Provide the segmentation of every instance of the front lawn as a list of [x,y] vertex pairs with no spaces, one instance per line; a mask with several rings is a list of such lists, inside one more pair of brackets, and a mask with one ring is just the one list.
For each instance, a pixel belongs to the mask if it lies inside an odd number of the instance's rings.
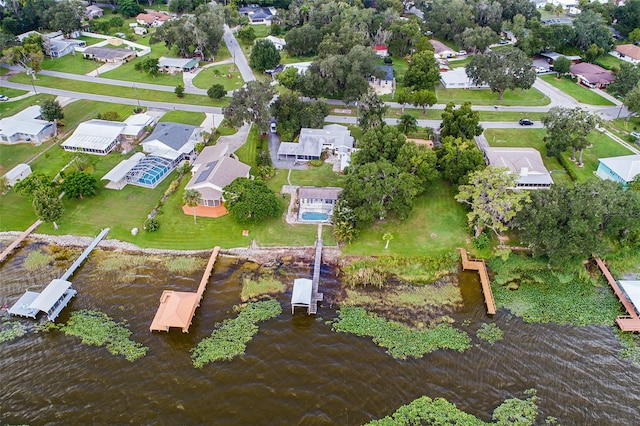
[[12,116],[28,107],[33,105],[40,104],[45,100],[50,99],[54,99],[55,95],[43,94],[38,95],[32,96],[21,99],[22,100],[12,101],[0,102],[0,118]]
[[333,164],[325,163],[320,167],[314,167],[309,165],[306,170],[292,170],[291,173],[290,180],[292,185],[301,186],[335,187],[342,187],[344,184],[345,176],[337,173],[333,171]]
[[[592,179],[597,179],[594,174],[597,169],[599,163],[598,159],[603,158],[628,155],[632,155],[633,153],[606,135],[596,130],[588,136],[588,140],[592,143],[592,147],[584,150],[583,157],[584,164],[582,169],[568,159],[569,168],[576,175],[578,182],[583,182]],[[570,158],[570,151],[563,154],[566,158]],[[576,153],[577,159],[580,153]]]
[[[350,244],[342,248],[345,254],[369,256],[391,255],[408,256],[434,256],[450,252],[457,247],[464,247],[469,236],[467,230],[466,211],[462,204],[456,202],[453,198],[458,189],[442,181],[436,181],[426,192],[415,200],[413,210],[409,217],[403,221],[393,219],[383,222],[379,222],[364,231]],[[385,242],[381,237],[388,232],[394,236],[389,245],[389,249],[384,250]]]
[[557,79],[555,75],[551,74],[548,74],[538,77],[572,97],[578,102],[591,105],[608,106],[616,105],[595,92],[567,78]]
[[546,154],[546,148],[543,139],[546,133],[546,129],[486,129],[484,134],[488,142],[491,147],[528,147],[536,149],[540,152],[544,165],[550,173],[555,184],[570,184],[572,181],[567,172],[555,157],[548,157]]
[[614,56],[607,53],[601,56],[596,59],[595,63],[609,70],[615,67],[619,68],[620,64],[626,62]]
[[[222,64],[209,67],[200,71],[193,80],[193,84],[198,88],[208,90],[213,84],[222,84],[227,92],[240,88],[244,85],[244,81],[242,78],[240,73],[234,64]],[[233,68],[234,72],[230,72],[231,68]]]
[[196,126],[200,126],[206,117],[205,113],[174,110],[166,113],[160,118],[159,122],[173,122]]
[[[25,94],[28,93],[27,91],[18,89],[8,88],[0,88],[0,94],[6,96],[10,98],[14,98]],[[11,102],[9,101],[4,101],[7,102]]]
[[83,75],[95,70],[103,64],[93,60],[83,58],[82,54],[77,53],[76,55],[69,54],[61,58],[54,58],[56,59],[48,58],[44,59],[42,63],[42,69],[52,71]]
[[498,100],[499,94],[488,89],[477,89],[473,90],[436,88],[436,95],[439,103],[444,103],[453,102],[457,105],[461,104],[466,101],[470,101],[474,105],[532,106],[538,106],[549,105],[550,99],[536,89],[532,88],[527,90],[508,90],[504,92],[503,101]]
[[59,132],[67,133],[75,129],[78,124],[85,121],[98,118],[98,115],[110,111],[114,111],[118,113],[119,121],[123,121],[128,117],[133,114],[133,110],[136,106],[87,100],[77,100],[64,107],[64,127],[59,128]]
[[[501,122],[518,121],[523,118],[527,118],[533,120],[540,120],[545,113],[537,112],[523,112],[503,111],[497,110],[495,111],[479,111],[480,117],[480,121],[497,122]],[[414,116],[419,120],[440,120],[443,110],[441,109],[433,109],[427,108],[426,113],[423,114],[422,109],[411,108],[407,107],[404,113]],[[390,108],[387,113],[386,117],[393,118],[400,118],[403,114],[401,108]],[[333,115],[347,115],[345,114],[332,114]],[[350,115],[355,116],[355,112]]]
[[[257,174],[257,156],[259,148],[263,142],[256,126],[252,126],[246,141],[242,146],[235,151],[235,154],[239,161],[251,166],[251,174]],[[264,143],[268,143],[265,139]]]
[[[38,86],[49,87],[72,91],[97,94],[100,95],[152,101],[161,102],[207,106],[216,106],[223,107],[228,104],[228,100],[215,101],[203,95],[185,94],[183,98],[179,98],[172,92],[158,91],[139,88],[135,90],[131,87],[123,86],[118,86],[71,80],[41,75],[34,83]],[[11,82],[26,84],[31,84],[31,78],[22,72],[10,78]]]

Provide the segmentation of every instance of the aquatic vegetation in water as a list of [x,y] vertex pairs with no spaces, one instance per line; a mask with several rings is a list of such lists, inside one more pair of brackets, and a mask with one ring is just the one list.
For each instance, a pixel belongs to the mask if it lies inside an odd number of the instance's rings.
[[488,343],[492,345],[498,341],[503,340],[503,331],[499,327],[492,323],[483,323],[476,333],[476,336],[480,339],[487,341]]
[[46,266],[51,263],[54,259],[53,255],[46,254],[39,251],[31,251],[27,256],[24,262],[24,268],[30,270],[34,270]]
[[396,359],[405,359],[409,357],[420,358],[425,354],[440,349],[451,349],[461,351],[470,348],[470,339],[467,334],[454,328],[449,324],[440,324],[432,328],[421,330],[416,330],[398,322],[386,320],[360,307],[343,306],[339,311],[339,317],[332,326],[333,331],[350,333],[360,336],[371,337],[374,343],[381,347],[387,348],[387,353]]
[[589,277],[584,268],[578,269],[566,264],[563,270],[549,269],[546,261],[512,254],[508,261],[493,258],[488,264],[495,273],[492,283],[493,294],[497,305],[508,309],[528,322],[568,324],[582,326],[593,324],[610,326],[614,325],[616,316],[620,314],[620,304],[612,290],[602,282]]
[[640,365],[640,336],[632,333],[627,332],[623,332],[620,330],[616,330],[616,336],[620,342],[622,347],[617,354],[624,359],[628,359],[632,363],[636,365]]
[[342,268],[344,282],[351,287],[360,286],[366,286],[383,287],[388,279],[392,276],[402,281],[413,283],[429,283],[455,271],[458,257],[454,252],[436,257],[398,257],[394,256],[380,257],[375,259],[357,260]]
[[265,276],[254,280],[247,277],[243,278],[243,285],[241,293],[241,300],[244,302],[262,295],[278,293],[284,292],[286,289],[286,285],[272,276]]
[[123,323],[117,323],[105,313],[99,311],[85,310],[81,310],[72,313],[70,318],[67,323],[56,327],[66,334],[73,336],[80,337],[83,344],[94,346],[104,346],[112,355],[122,355],[129,361],[133,361],[146,355],[148,348],[139,343],[129,339],[131,332]]
[[204,269],[206,265],[206,261],[202,258],[190,256],[181,256],[179,257],[175,257],[164,263],[167,268],[170,272],[179,273],[189,273],[200,270]]
[[97,268],[102,271],[106,272],[111,271],[131,270],[136,267],[151,263],[154,261],[154,257],[137,254],[129,254],[118,252],[98,252],[99,254],[92,256],[99,259]]
[[0,325],[0,342],[4,342],[11,341],[26,334],[27,333],[27,329],[25,325],[18,321],[7,321],[3,319]]
[[487,423],[470,414],[464,412],[443,398],[432,399],[426,396],[419,398],[395,411],[392,415],[367,423],[367,426],[377,426],[430,425],[483,426],[494,424],[503,425],[532,426],[538,415],[537,395],[534,389],[524,392],[530,397],[525,399],[513,398],[505,400],[501,405],[494,410],[493,417],[494,423]]
[[205,364],[221,360],[230,360],[245,353],[246,345],[259,330],[257,323],[276,317],[283,311],[279,302],[275,300],[264,301],[249,303],[241,309],[237,317],[225,320],[221,323],[216,324],[215,328],[210,337],[204,339],[190,351],[193,364],[196,368],[202,368]]

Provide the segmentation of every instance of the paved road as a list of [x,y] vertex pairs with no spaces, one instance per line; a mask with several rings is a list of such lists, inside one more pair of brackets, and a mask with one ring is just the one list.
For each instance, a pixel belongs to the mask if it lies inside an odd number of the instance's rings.
[[228,49],[232,55],[234,63],[236,64],[241,75],[245,82],[254,81],[256,79],[250,67],[242,50],[231,29],[225,23],[225,28],[223,38]]
[[[517,122],[497,122],[485,121],[480,123],[485,129],[488,128],[543,128],[542,122],[534,121],[534,125],[523,127]],[[340,116],[330,115],[324,120],[328,122],[343,124],[357,124],[357,118],[349,116]],[[424,120],[418,119],[417,122],[418,126],[423,127],[439,128],[442,120]],[[385,122],[388,124],[393,125],[397,124],[397,119],[393,118],[385,118]]]

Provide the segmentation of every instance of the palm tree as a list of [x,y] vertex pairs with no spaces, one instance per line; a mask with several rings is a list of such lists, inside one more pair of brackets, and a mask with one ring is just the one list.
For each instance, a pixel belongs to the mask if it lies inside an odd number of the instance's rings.
[[402,133],[406,135],[412,132],[415,132],[418,128],[417,123],[417,119],[413,116],[409,114],[403,114],[398,120],[398,126]]
[[389,243],[393,238],[393,234],[392,234],[388,232],[384,234],[382,238],[385,242],[386,240],[385,249],[388,249]]
[[183,196],[183,202],[189,207],[193,208],[194,224],[197,224],[196,217],[196,207],[201,203],[202,199],[201,193],[194,189],[186,189]]

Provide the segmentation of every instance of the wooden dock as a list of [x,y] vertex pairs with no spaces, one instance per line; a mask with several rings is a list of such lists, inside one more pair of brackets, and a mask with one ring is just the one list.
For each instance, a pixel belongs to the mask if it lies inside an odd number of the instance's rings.
[[43,223],[41,220],[37,220],[34,224],[31,225],[28,229],[23,232],[11,243],[0,253],[0,263],[4,261],[13,251],[17,246],[21,244],[23,240],[27,238],[35,229]]
[[151,331],[168,331],[172,327],[176,327],[181,328],[183,332],[187,333],[192,322],[195,312],[201,301],[221,247],[216,246],[213,250],[206,267],[202,278],[196,292],[181,292],[170,290],[164,290],[160,299],[160,304],[155,316],[150,327]]
[[462,260],[462,266],[463,270],[473,270],[478,271],[487,308],[487,313],[492,315],[496,313],[496,309],[488,274],[485,262],[482,260],[474,259],[470,260],[465,249],[461,248],[459,249]]
[[323,299],[323,293],[318,292],[321,268],[321,263],[323,243],[322,236],[322,227],[321,223],[318,227],[318,232],[317,239],[315,243],[315,254],[314,267],[312,281],[312,287],[311,302],[309,306],[308,314],[317,314],[317,306],[319,301],[320,303]]
[[632,302],[627,297],[611,274],[604,262],[599,258],[594,258],[597,264],[606,279],[616,295],[626,310],[628,315],[624,316],[618,316],[615,320],[622,331],[640,332],[640,318]]

